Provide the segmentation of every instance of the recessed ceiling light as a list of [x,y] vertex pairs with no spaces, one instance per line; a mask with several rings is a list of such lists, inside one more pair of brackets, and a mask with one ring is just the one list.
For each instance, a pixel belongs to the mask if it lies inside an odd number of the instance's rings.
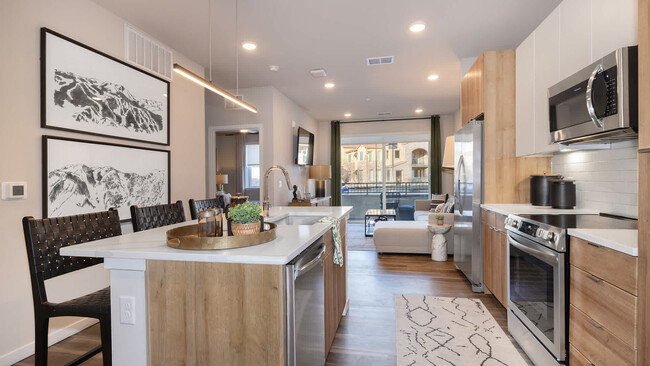
[[347,117],[351,117],[351,113],[345,113],[344,116]]
[[416,22],[412,24],[411,25],[409,28],[410,31],[416,33],[423,31],[426,27],[426,25],[422,22]]
[[415,110],[415,113],[422,113],[423,111],[424,110],[419,108]]
[[335,85],[335,84],[331,82],[326,83],[324,85],[325,87],[330,89],[336,86]]
[[247,133],[251,131],[248,129],[240,129],[241,134],[242,133]]
[[279,71],[280,67],[277,65],[269,65],[269,69],[271,72],[275,72]]
[[439,75],[437,75],[433,74],[435,75],[430,75],[426,78],[429,80],[437,80],[439,77]]
[[244,50],[250,50],[248,51],[255,50],[257,48],[256,44],[252,42],[243,42],[242,44],[242,48],[246,49]]

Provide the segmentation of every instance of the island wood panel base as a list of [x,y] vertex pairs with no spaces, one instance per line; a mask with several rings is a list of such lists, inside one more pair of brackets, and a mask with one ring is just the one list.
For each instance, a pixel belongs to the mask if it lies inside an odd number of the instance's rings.
[[285,297],[284,266],[274,265],[162,261],[147,261],[146,281],[148,298],[150,365],[285,365]]
[[[638,365],[650,365],[650,359],[650,317],[650,152],[639,153],[639,213],[638,262],[638,324],[637,328],[638,360]],[[641,5],[643,2],[644,16],[650,14],[650,6],[647,0],[639,1],[640,11],[639,16],[641,17]],[[650,104],[644,105],[639,104],[641,109],[650,109]],[[647,39],[645,43],[650,43],[650,39]],[[646,87],[641,89],[649,89],[645,83]],[[641,41],[638,49],[641,49]],[[650,137],[650,131],[646,132]],[[648,44],[643,47],[650,47]]]
[[324,259],[324,277],[325,299],[325,353],[328,354],[334,339],[342,317],[347,301],[347,256],[346,237],[347,229],[345,220],[341,220],[341,228],[340,232],[343,257],[343,266],[333,263],[334,245],[333,235],[331,230],[324,234],[323,239],[327,247]]

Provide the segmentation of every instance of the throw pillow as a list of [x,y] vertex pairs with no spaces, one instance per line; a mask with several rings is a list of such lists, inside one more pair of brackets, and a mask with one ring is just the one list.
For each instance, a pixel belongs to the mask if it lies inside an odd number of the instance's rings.
[[448,194],[432,194],[431,196],[430,211],[434,211],[437,207],[440,204],[445,204],[448,198]]

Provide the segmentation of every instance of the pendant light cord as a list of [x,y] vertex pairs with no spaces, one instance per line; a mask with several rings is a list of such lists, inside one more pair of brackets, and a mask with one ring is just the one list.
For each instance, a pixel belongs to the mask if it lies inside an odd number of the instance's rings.
[[238,0],[236,0],[235,15],[235,19],[236,25],[235,23],[236,32],[235,37],[236,59],[236,96],[240,95],[239,94],[239,65],[238,61],[239,59],[238,54],[239,56],[238,35]]
[[212,82],[212,17],[211,6],[212,0],[208,0],[208,6],[209,28],[209,80],[211,84]]

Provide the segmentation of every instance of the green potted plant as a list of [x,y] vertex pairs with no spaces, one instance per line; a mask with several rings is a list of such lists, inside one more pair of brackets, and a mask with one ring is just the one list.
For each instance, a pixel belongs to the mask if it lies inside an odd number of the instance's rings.
[[261,231],[261,208],[258,204],[248,201],[228,209],[228,218],[230,222],[231,230],[233,235],[247,235],[257,233]]
[[444,215],[438,214],[437,216],[436,214],[437,225],[444,225]]

